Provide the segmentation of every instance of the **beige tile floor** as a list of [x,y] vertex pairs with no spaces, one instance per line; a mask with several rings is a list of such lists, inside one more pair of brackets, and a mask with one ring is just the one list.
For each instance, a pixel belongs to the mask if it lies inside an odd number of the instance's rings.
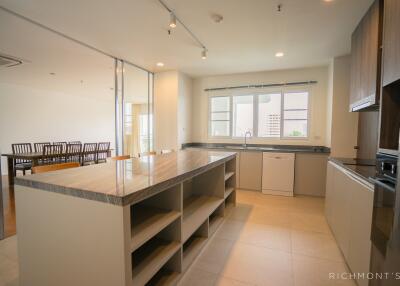
[[320,198],[306,197],[293,197],[295,198],[268,196],[257,192],[243,191],[238,191],[237,198],[238,203],[213,237],[182,279],[179,285],[184,286],[230,285],[317,286],[344,285],[356,285],[354,281],[348,280],[329,280],[329,272],[340,273],[348,271],[347,267],[328,226],[324,216],[324,200]]
[[[248,285],[303,286],[356,285],[352,280],[329,280],[329,272],[340,273],[348,270],[324,217],[324,200],[319,198],[305,197],[296,197],[292,198],[269,196],[256,192],[244,191],[238,191],[237,196],[238,206],[228,214],[227,218],[182,279],[180,286],[244,286]],[[18,286],[18,279],[17,243],[15,235],[0,242],[0,286]]]

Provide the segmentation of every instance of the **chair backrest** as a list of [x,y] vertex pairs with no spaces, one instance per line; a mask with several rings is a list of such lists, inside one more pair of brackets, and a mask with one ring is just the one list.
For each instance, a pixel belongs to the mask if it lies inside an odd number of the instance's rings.
[[49,142],[41,142],[39,143],[34,143],[34,151],[38,153],[42,153],[43,151],[43,147],[46,145],[51,145],[51,143]]
[[53,142],[53,145],[58,145],[62,146],[62,148],[61,153],[66,152],[66,148],[67,142]]
[[68,144],[82,144],[82,142],[80,141],[69,141]]
[[97,156],[96,161],[99,162],[106,162],[107,157],[110,147],[110,142],[99,142],[97,146]]
[[66,161],[69,162],[81,162],[82,144],[78,143],[79,144],[72,144],[68,143],[66,149]]
[[45,145],[44,147],[43,145],[42,162],[44,164],[50,164],[59,163],[62,153],[62,145]]
[[97,143],[85,143],[83,147],[82,156],[82,164],[89,163],[95,163],[96,161],[97,147]]
[[156,155],[156,151],[148,151],[150,152],[145,152],[139,153],[139,157],[147,156],[151,156]]
[[111,157],[110,159],[113,161],[126,160],[131,158],[130,155],[123,155],[119,156]]
[[32,167],[32,174],[42,173],[52,171],[64,169],[79,167],[81,165],[77,162],[67,162],[69,163],[64,163],[49,165],[36,166]]
[[[12,150],[13,154],[27,153],[31,153],[32,151],[32,147],[31,143],[14,143],[16,144],[12,144]],[[22,163],[27,163],[31,162],[29,160],[21,159],[15,159],[15,163],[17,164]]]
[[174,152],[174,149],[164,149],[166,150],[161,150],[161,154],[166,154]]

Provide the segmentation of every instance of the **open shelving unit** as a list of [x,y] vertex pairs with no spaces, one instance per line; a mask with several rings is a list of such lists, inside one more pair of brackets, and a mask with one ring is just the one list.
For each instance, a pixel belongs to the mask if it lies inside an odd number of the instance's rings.
[[210,236],[214,234],[219,227],[223,221],[224,217],[224,211],[225,207],[224,203],[220,203],[222,204],[209,216],[209,234]]
[[236,163],[234,158],[209,170],[177,184],[173,187],[169,188],[130,206],[130,232],[131,238],[129,247],[131,255],[132,285],[175,285],[197,257],[210,238],[222,224],[227,212],[227,207],[235,206],[236,194]]
[[208,230],[208,220],[207,220],[203,222],[203,223],[187,240],[183,245],[183,271],[186,271],[187,269],[190,265],[195,259],[202,249],[206,243],[209,235]]

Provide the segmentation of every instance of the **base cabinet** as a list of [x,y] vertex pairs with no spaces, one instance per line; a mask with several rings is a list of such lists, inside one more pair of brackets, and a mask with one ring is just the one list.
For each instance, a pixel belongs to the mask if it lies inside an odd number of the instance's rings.
[[262,182],[262,169],[263,153],[258,151],[247,151],[245,152],[240,152],[239,175],[240,176],[239,181],[239,188],[247,190],[255,190],[260,191]]
[[[328,223],[343,254],[350,269],[354,273],[369,273],[371,243],[370,239],[373,205],[373,186],[367,182],[360,179],[341,167],[331,162],[328,162],[327,172],[326,201],[325,212]],[[361,286],[368,286],[368,279],[360,279],[356,282]]]

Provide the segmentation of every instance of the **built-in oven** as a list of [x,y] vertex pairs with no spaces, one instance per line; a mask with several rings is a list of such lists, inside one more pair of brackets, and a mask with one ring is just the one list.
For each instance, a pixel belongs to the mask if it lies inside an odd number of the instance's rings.
[[398,164],[397,156],[384,155],[378,154],[377,159],[377,175],[372,180],[375,186],[374,195],[374,204],[371,234],[372,245],[371,254],[371,275],[370,286],[385,286],[400,285],[400,223],[399,219],[400,209],[400,198],[397,174]]

